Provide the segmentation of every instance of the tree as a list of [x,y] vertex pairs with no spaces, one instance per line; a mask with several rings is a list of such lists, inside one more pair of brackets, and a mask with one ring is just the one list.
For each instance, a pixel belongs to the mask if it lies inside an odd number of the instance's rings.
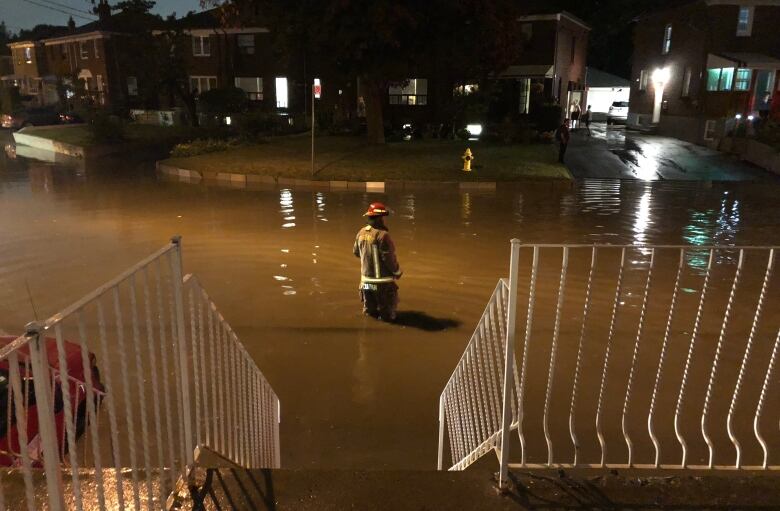
[[515,0],[378,0],[303,0],[293,3],[283,0],[201,0],[204,5],[226,5],[238,10],[254,6],[275,34],[277,42],[287,55],[307,55],[310,60],[331,65],[347,76],[359,77],[365,93],[369,143],[384,143],[383,105],[388,86],[415,75],[418,70],[436,68],[436,77],[441,75],[456,82],[458,78],[476,78],[503,70],[518,51],[517,8]]

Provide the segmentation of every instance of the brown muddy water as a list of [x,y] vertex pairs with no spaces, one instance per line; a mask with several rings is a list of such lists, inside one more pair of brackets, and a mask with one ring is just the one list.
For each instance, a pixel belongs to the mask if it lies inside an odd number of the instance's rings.
[[[564,243],[780,244],[780,188],[773,184],[646,183],[634,181],[583,181],[570,188],[540,184],[506,186],[489,193],[462,193],[454,189],[430,189],[379,194],[287,189],[248,191],[159,181],[149,165],[106,160],[82,176],[64,167],[22,159],[4,160],[0,155],[0,329],[16,334],[35,316],[48,317],[167,242],[171,234],[183,235],[185,271],[198,277],[274,387],[282,402],[282,463],[284,467],[435,469],[439,395],[472,333],[498,278],[508,275],[510,239],[516,236],[525,242]],[[365,206],[373,200],[385,200],[395,213],[388,221],[405,274],[400,283],[401,306],[407,325],[385,325],[361,317],[357,289],[360,265],[350,252]],[[559,364],[567,371],[572,367],[582,306],[573,304],[564,317]],[[778,281],[774,279],[758,340],[757,359],[765,360],[778,323]],[[540,273],[540,300],[554,301],[560,266],[552,262]],[[625,334],[614,342],[618,368],[627,369],[636,328],[626,323]],[[696,256],[685,262],[690,275],[688,309],[695,306],[702,263]],[[530,390],[544,394],[547,353],[529,371]],[[725,273],[715,277],[711,296],[715,309],[726,301],[731,278]],[[736,304],[737,334],[749,329],[755,298]],[[550,312],[537,316],[539,349],[546,349],[553,318]],[[629,306],[637,310],[643,281],[640,273],[628,278]],[[663,333],[665,314],[648,323],[652,357],[657,357],[658,332]],[[778,392],[776,381],[769,413],[768,435],[777,441]],[[713,320],[704,325],[703,351],[713,350],[720,322]],[[544,441],[536,413],[530,450],[545,459]],[[677,372],[684,355],[683,338],[691,327],[674,328],[681,347],[669,352]],[[590,419],[583,418],[581,437],[585,451],[597,446]],[[611,261],[604,261],[604,276],[595,280],[606,298],[613,292],[614,279],[607,274]],[[562,450],[570,449],[565,414],[556,418]],[[572,281],[581,291],[587,266],[572,262]],[[603,338],[607,301],[594,314],[599,324],[593,331]],[[672,277],[677,261],[666,256],[657,273]],[[586,375],[582,401],[592,401],[596,380]],[[637,443],[648,444],[642,416],[635,418]],[[766,262],[757,261],[751,283],[761,279]],[[567,402],[566,384],[560,384],[552,398]],[[629,256],[632,265],[643,266],[646,256],[638,252]],[[610,419],[607,434],[618,435],[620,423]],[[691,438],[695,435],[699,417],[689,416]],[[735,362],[741,352],[727,349],[724,358]],[[658,414],[668,419],[671,404],[664,402]],[[526,256],[520,274],[528,276]],[[725,427],[712,426],[722,438]],[[542,401],[528,394],[536,408]],[[35,313],[26,289],[31,290]],[[610,401],[622,403],[622,394]]]

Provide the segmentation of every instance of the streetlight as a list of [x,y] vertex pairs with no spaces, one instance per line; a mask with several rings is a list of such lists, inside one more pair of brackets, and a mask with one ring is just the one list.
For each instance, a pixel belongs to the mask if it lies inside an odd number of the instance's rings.
[[655,95],[652,122],[656,125],[660,120],[661,108],[663,100],[663,95],[664,89],[670,78],[670,70],[667,66],[663,68],[658,68],[653,71],[652,78],[654,85]]

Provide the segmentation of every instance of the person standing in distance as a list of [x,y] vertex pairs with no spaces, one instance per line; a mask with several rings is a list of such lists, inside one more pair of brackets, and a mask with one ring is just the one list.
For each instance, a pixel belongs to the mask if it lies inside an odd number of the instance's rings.
[[395,252],[395,247],[384,221],[384,217],[390,213],[383,203],[375,202],[370,204],[367,211],[363,216],[367,217],[367,225],[360,230],[357,234],[353,249],[353,254],[361,260],[361,278],[359,290],[364,314],[389,322],[395,321],[398,302],[398,287],[395,281],[401,278],[403,273],[397,260]]
[[564,158],[566,151],[570,139],[569,118],[563,120],[563,124],[556,130],[555,134],[555,138],[559,144],[559,155],[558,160],[560,163],[564,163]]

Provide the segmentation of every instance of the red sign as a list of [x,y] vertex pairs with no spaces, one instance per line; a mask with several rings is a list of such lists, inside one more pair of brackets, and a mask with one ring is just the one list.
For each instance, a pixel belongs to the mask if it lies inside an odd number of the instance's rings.
[[321,86],[320,79],[315,77],[314,82],[313,90],[314,96],[318,100],[321,96]]

